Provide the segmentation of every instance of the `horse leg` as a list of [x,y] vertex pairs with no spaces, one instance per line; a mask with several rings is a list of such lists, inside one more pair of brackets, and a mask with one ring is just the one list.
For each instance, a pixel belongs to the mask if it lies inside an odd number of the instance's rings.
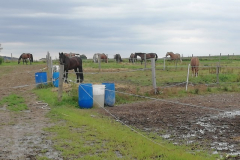
[[192,67],[192,78],[194,74],[194,67]]
[[80,83],[82,83],[84,79],[82,67],[83,66],[79,66],[78,69],[79,69]]
[[68,77],[68,70],[65,70],[65,83],[68,83],[67,79]]
[[79,68],[76,68],[74,69],[76,74],[77,79],[77,83],[79,83]]

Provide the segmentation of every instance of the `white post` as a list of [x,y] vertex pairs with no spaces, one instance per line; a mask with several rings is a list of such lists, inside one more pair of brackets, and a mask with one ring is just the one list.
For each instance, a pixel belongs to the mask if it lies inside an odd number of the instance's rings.
[[63,79],[64,65],[60,65],[59,68],[59,78],[58,93],[58,100],[61,101],[62,99],[63,84]]
[[189,75],[190,65],[189,63],[188,68],[187,78],[186,85],[186,90],[187,92],[188,83]]
[[157,93],[156,84],[156,80],[155,67],[155,58],[151,58],[152,74],[152,81],[155,94]]

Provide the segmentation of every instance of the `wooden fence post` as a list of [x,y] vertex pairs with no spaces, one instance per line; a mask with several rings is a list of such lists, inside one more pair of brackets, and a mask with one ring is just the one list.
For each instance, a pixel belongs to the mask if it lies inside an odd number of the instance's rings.
[[49,63],[49,72],[50,80],[53,81],[53,73],[52,60],[50,56]]
[[186,92],[187,90],[188,85],[189,75],[190,65],[189,63],[188,68],[187,78],[186,85]]
[[151,58],[152,74],[152,81],[155,94],[157,93],[156,83],[156,79],[155,66],[155,58]]
[[59,77],[58,92],[58,101],[61,101],[62,99],[63,84],[63,77],[64,69],[64,65],[60,65],[59,68]]
[[98,60],[99,68],[99,72],[101,69],[101,63],[100,54],[98,54]]

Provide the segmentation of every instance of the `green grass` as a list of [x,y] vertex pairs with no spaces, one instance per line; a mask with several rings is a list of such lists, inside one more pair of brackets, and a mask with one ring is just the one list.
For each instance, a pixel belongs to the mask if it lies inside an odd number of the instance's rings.
[[[136,129],[140,134],[136,133],[126,126],[118,122],[111,118],[102,115],[98,113],[98,108],[86,109],[79,109],[76,101],[66,94],[63,95],[62,102],[57,102],[57,93],[51,91],[51,88],[37,89],[33,91],[38,95],[40,99],[47,103],[51,106],[51,110],[48,115],[56,125],[45,129],[47,131],[52,133],[49,138],[54,141],[54,147],[58,150],[62,152],[62,156],[66,159],[105,159],[145,159],[184,160],[195,159],[193,160],[212,159],[216,159],[217,155],[210,155],[205,152],[200,151],[193,153],[189,153],[191,149],[185,146],[175,146],[163,140],[158,136],[154,134],[146,134]],[[141,133],[155,142],[155,143],[140,135]]]
[[17,111],[15,112],[26,110],[28,109],[27,104],[26,106],[25,101],[22,97],[15,94],[12,94],[8,96],[3,98],[4,99],[0,100],[0,105],[7,105],[7,109],[11,111]]

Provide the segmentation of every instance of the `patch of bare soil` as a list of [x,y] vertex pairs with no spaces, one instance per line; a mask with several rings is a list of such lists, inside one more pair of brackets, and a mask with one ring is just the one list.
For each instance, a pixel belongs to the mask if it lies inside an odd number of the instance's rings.
[[18,113],[13,112],[6,109],[7,106],[0,106],[0,160],[27,160],[34,160],[39,156],[43,156],[52,159],[62,159],[61,154],[57,151],[53,149],[51,141],[47,139],[48,134],[42,130],[45,128],[51,126],[48,119],[44,116],[50,111],[42,106],[42,104],[37,104],[37,97],[31,91],[35,86],[35,73],[41,71],[40,69],[44,68],[46,65],[19,65],[15,67],[13,71],[12,67],[0,67],[0,99],[13,93],[23,96],[29,109],[25,111]]
[[[123,105],[120,105],[116,107],[107,107],[108,110],[122,121],[128,125],[134,126],[144,131],[148,132],[152,131],[157,133],[160,136],[170,141],[175,144],[180,145],[184,144],[192,146],[192,150],[197,150],[201,148],[207,149],[213,153],[228,154],[232,156],[238,156],[230,159],[240,159],[240,108],[239,104],[240,100],[240,93],[230,93],[228,94],[224,94],[199,96],[177,99],[171,99],[164,101],[159,100],[155,101],[142,102]],[[104,114],[109,115],[108,114],[102,111]]]

